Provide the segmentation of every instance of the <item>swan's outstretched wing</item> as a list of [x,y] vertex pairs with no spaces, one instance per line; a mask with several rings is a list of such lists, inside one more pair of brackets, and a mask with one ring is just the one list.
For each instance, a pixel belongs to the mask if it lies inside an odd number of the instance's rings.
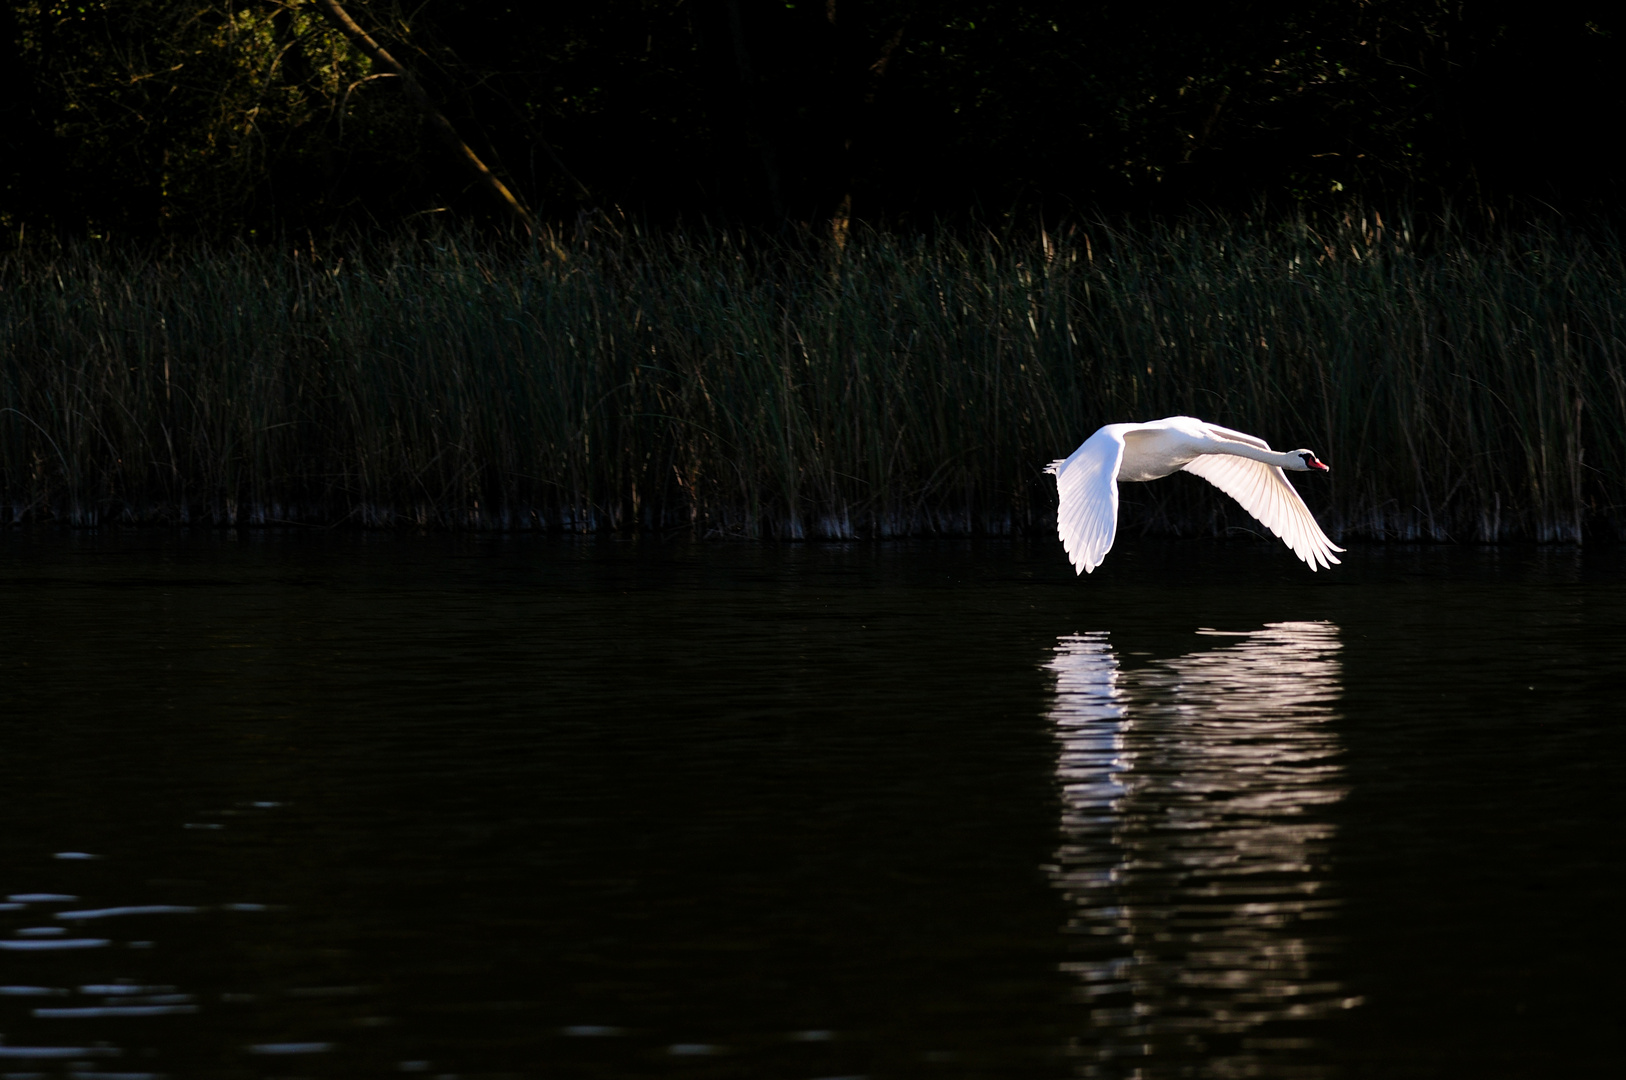
[[1114,543],[1119,505],[1117,476],[1124,451],[1124,439],[1118,425],[1109,425],[1100,429],[1082,444],[1069,458],[1052,463],[1048,470],[1056,475],[1059,495],[1058,516],[1058,534],[1077,573],[1091,572],[1101,564]]
[[1333,553],[1342,550],[1325,535],[1281,468],[1230,454],[1214,453],[1200,456],[1184,465],[1183,469],[1203,478],[1230,496],[1279,538],[1314,571],[1341,562]]

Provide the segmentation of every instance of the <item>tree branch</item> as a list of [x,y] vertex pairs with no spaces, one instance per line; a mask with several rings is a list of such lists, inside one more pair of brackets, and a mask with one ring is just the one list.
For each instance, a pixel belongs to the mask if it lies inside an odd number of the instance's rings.
[[447,117],[435,107],[421,86],[408,70],[359,26],[336,0],[316,0],[316,8],[355,45],[369,56],[374,62],[399,78],[410,97],[423,113],[442,142],[460,158],[479,183],[533,236],[536,231],[535,222],[529,211],[461,138]]

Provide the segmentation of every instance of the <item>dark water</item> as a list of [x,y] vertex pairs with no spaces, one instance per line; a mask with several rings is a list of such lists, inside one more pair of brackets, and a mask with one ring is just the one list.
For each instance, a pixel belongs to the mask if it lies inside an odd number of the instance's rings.
[[777,546],[358,537],[9,534],[0,546],[0,1075],[88,1076],[989,1077],[1506,1077],[1619,1075],[1622,725],[1626,703],[1626,558],[1614,550],[1361,548],[1338,570],[1311,576],[1276,547],[1123,540],[1101,573],[1079,582],[1054,544]]

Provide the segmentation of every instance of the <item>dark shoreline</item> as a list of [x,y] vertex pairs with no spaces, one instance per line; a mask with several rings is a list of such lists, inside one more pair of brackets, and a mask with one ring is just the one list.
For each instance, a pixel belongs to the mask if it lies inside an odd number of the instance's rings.
[[[1615,238],[1535,226],[1489,238],[1372,214],[1326,222],[1205,218],[1136,225],[1094,225],[1012,239],[862,234],[843,249],[721,233],[582,234],[552,249],[514,250],[462,236],[360,243],[346,252],[193,249],[154,259],[135,249],[70,248],[0,260],[0,524],[172,524],[637,532],[799,539],[1042,534],[1054,519],[1054,485],[1040,470],[1104,422],[1188,413],[1318,452],[1334,471],[1296,484],[1335,539],[1577,542],[1626,536],[1626,260]],[[1199,481],[1180,477],[1125,496],[1125,529],[1218,536],[1252,521]]]

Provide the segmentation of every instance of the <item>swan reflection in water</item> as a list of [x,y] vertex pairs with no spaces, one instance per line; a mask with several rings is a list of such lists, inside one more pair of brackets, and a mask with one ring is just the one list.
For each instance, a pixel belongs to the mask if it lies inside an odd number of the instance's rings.
[[1329,809],[1346,794],[1333,720],[1341,686],[1340,643],[1335,625],[1299,621],[1239,634],[1199,631],[1228,639],[1217,647],[1136,668],[1122,667],[1105,634],[1061,637],[1049,667],[1057,676],[1057,700],[1051,713],[1060,747],[1058,770],[1063,795],[1062,843],[1050,873],[1068,899],[1075,947],[1064,968],[1078,978],[1077,995],[1089,1006],[1090,1030],[1073,1045],[1083,1075],[1304,1075],[1314,1041],[1302,1023],[1357,1003],[1320,974],[1336,942],[1326,921],[1338,901],[1331,891]]

